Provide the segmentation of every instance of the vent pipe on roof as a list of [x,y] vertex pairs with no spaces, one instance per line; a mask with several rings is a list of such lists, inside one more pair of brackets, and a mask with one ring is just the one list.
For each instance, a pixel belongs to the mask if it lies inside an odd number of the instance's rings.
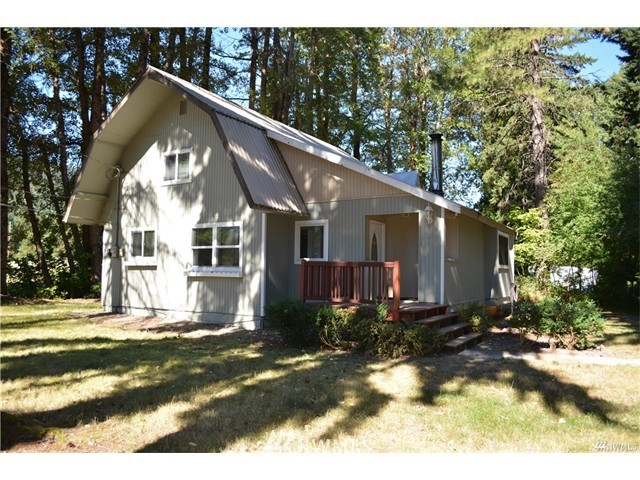
[[443,196],[443,185],[442,181],[443,177],[442,148],[442,134],[438,133],[434,133],[429,135],[431,139],[431,148],[432,162],[430,184],[429,191],[441,196]]

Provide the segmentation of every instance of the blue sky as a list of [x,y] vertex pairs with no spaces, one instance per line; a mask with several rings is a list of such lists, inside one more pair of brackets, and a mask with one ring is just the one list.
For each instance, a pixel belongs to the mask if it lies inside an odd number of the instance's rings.
[[583,71],[583,75],[595,76],[598,80],[603,81],[619,71],[620,67],[620,62],[617,57],[623,54],[617,45],[609,42],[603,42],[594,39],[577,46],[576,50],[588,56],[597,59],[594,63],[587,65]]

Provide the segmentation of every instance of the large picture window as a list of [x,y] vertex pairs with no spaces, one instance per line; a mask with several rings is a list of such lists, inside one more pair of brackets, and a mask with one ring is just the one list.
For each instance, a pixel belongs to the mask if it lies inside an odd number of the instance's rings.
[[191,180],[191,149],[184,149],[173,152],[164,155],[164,175],[163,179],[165,184],[185,183]]
[[157,237],[155,229],[141,228],[135,228],[130,230],[130,243],[128,263],[132,265],[152,265],[157,263]]
[[240,222],[228,222],[213,224],[198,225],[192,229],[192,241],[193,271],[198,272],[225,273],[240,273],[242,265],[242,228]]
[[300,263],[301,259],[314,260],[328,260],[328,220],[313,220],[311,221],[299,221],[295,223],[295,263]]

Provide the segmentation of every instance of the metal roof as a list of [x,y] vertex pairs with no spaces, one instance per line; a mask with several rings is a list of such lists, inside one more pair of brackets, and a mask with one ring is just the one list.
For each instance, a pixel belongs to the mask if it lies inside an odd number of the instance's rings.
[[309,214],[280,152],[272,140],[283,143],[349,169],[453,212],[472,216],[483,222],[509,230],[511,229],[459,204],[366,166],[343,150],[256,112],[236,104],[180,78],[153,67],[149,67],[146,71],[112,112],[96,133],[66,212],[65,221],[73,223],[104,224],[113,203],[109,198],[109,170],[118,163],[121,153],[142,126],[173,90],[186,97],[209,114],[221,137],[232,165],[249,203],[254,208],[299,214]]
[[288,213],[308,215],[308,211],[283,158],[276,145],[266,135],[264,130],[219,112],[214,118],[214,123],[222,139],[247,200],[252,208],[272,210]]

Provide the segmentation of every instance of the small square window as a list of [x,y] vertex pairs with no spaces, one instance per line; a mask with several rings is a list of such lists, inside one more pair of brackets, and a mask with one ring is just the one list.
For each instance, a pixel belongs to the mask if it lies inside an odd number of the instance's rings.
[[157,246],[156,231],[152,229],[135,228],[131,231],[130,238],[130,253],[128,261],[129,265],[151,265],[157,263]]
[[184,183],[189,182],[191,178],[190,165],[190,150],[181,150],[183,151],[172,152],[164,156],[164,174],[163,179],[165,184]]
[[328,260],[328,220],[314,220],[312,221],[300,221],[295,223],[295,263],[300,263],[301,259],[314,260]]

